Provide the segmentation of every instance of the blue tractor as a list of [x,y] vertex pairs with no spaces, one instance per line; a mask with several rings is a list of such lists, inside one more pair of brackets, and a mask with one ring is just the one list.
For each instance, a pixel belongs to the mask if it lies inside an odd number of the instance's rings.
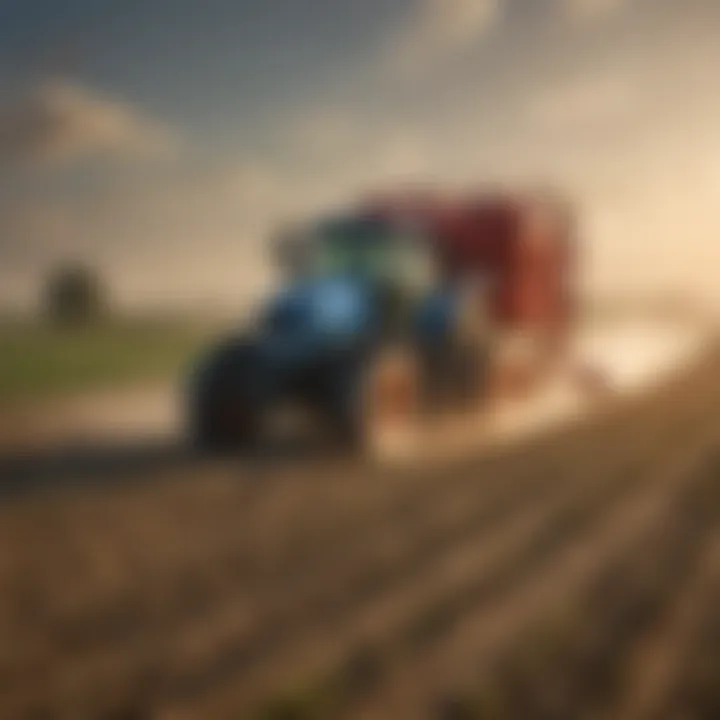
[[470,293],[439,276],[433,241],[420,230],[382,217],[348,216],[326,220],[283,241],[277,254],[284,273],[284,287],[261,308],[254,327],[224,340],[201,360],[193,376],[190,391],[190,425],[195,444],[205,450],[234,449],[253,444],[271,428],[274,410],[288,405],[301,407],[345,443],[361,447],[386,423],[413,423],[422,415],[474,402],[483,391],[490,343],[482,322],[482,313],[467,312],[480,306],[474,287]]

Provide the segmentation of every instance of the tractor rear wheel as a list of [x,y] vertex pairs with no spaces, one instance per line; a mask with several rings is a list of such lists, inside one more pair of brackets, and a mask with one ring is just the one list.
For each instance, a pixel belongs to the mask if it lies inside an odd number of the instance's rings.
[[336,426],[342,438],[355,449],[374,457],[410,451],[417,435],[420,412],[420,373],[415,353],[404,348],[389,347],[373,353],[367,358],[358,362],[347,379],[341,404],[343,408]]
[[427,349],[423,356],[423,390],[424,406],[427,412],[433,415],[456,411],[473,410],[480,408],[487,397],[490,356],[488,343],[478,342],[460,342],[451,340],[449,345]]
[[407,349],[389,348],[375,355],[367,369],[362,390],[362,437],[364,446],[371,455],[382,455],[412,452],[417,436],[420,413],[420,375],[416,355]]

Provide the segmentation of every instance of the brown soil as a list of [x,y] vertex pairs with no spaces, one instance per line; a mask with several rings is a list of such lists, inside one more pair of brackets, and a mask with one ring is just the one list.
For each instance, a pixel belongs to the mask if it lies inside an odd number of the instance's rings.
[[634,398],[565,429],[547,432],[514,449],[509,447],[448,465],[384,470],[341,459],[273,462],[158,462],[114,467],[114,483],[102,484],[107,468],[93,465],[84,487],[19,497],[0,506],[0,717],[5,718],[467,718],[631,718],[712,717],[720,702],[718,639],[720,480],[720,353],[650,397]]

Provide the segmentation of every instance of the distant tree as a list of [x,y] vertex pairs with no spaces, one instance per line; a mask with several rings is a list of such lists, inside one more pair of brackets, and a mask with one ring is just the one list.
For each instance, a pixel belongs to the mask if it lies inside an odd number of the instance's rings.
[[94,270],[85,265],[64,265],[51,272],[46,282],[43,301],[45,314],[48,319],[59,324],[68,325],[84,324],[98,319],[106,311],[106,291],[100,278]]

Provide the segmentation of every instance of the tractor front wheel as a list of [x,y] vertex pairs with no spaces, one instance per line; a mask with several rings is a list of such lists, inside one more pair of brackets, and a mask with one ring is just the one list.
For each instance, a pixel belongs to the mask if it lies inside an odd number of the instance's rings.
[[253,397],[254,373],[257,367],[254,349],[250,344],[232,344],[219,351],[192,399],[190,414],[190,432],[194,447],[201,452],[235,451],[249,448],[257,442],[261,434],[262,416],[257,400]]

